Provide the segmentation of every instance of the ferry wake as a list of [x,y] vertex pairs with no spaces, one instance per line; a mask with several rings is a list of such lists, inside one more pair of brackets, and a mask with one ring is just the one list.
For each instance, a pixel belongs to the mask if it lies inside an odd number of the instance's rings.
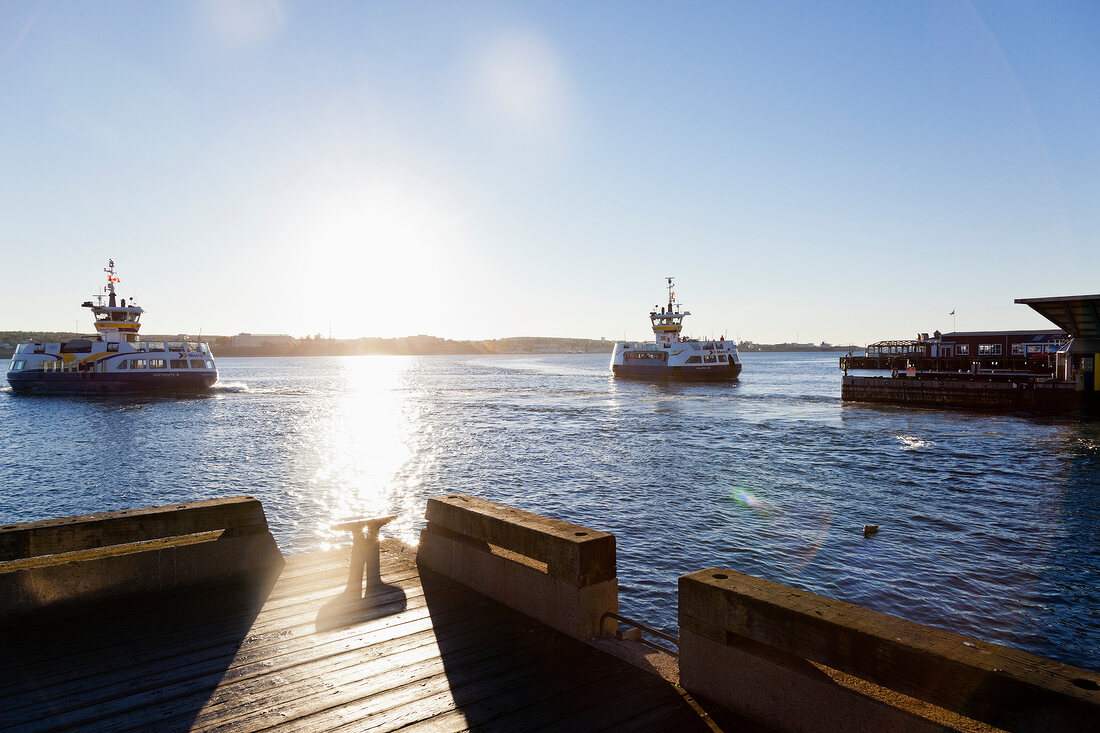
[[115,284],[119,282],[113,260],[109,260],[105,292],[95,296],[97,302],[85,301],[81,307],[91,308],[98,337],[94,340],[78,338],[56,343],[25,343],[18,345],[10,363],[7,378],[13,392],[19,394],[184,393],[206,390],[217,382],[218,374],[209,345],[182,338],[178,341],[140,341],[138,335],[143,308],[125,299],[116,300]]
[[715,341],[703,341],[680,337],[684,317],[692,314],[675,301],[673,277],[667,277],[668,305],[655,308],[649,315],[655,338],[654,342],[628,342],[615,344],[611,361],[612,372],[616,377],[665,378],[692,380],[735,380],[743,369],[735,344],[722,338]]

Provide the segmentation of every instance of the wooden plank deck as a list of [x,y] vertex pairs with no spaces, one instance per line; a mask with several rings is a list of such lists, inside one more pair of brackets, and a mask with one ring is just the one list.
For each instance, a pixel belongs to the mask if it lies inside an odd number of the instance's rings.
[[409,549],[387,541],[382,552],[382,585],[357,598],[343,594],[348,565],[348,550],[292,557],[273,587],[225,588],[171,597],[99,604],[75,613],[40,616],[6,624],[0,631],[0,729],[19,731],[233,730],[339,731],[566,730],[706,730],[714,728],[669,683],[513,611],[441,576],[418,572]]

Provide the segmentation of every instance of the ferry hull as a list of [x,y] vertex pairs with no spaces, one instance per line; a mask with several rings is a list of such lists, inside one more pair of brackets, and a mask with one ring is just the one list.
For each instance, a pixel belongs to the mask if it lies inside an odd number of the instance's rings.
[[724,381],[737,379],[743,366],[739,363],[697,366],[635,365],[624,365],[616,364],[612,365],[613,374],[617,377],[646,379],[653,378],[689,381]]
[[121,374],[88,372],[52,373],[24,371],[8,373],[7,378],[14,394],[152,394],[193,393],[205,391],[217,383],[217,372],[190,373],[162,372],[151,374]]

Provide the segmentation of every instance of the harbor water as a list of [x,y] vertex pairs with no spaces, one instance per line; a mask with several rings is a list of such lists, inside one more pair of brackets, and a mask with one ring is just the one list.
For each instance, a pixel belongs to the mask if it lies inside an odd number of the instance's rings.
[[[677,576],[709,566],[725,567],[1095,670],[1100,665],[1100,420],[989,414],[841,403],[836,354],[745,354],[741,380],[724,384],[657,383],[611,379],[607,355],[558,355],[219,359],[220,383],[209,395],[189,398],[27,397],[0,390],[0,414],[6,433],[0,445],[0,524],[241,494],[261,499],[283,553],[313,551],[349,541],[331,525],[346,516],[399,514],[387,533],[415,543],[429,496],[468,493],[616,534],[622,613],[675,633]],[[864,537],[866,524],[879,525],[879,533]]]

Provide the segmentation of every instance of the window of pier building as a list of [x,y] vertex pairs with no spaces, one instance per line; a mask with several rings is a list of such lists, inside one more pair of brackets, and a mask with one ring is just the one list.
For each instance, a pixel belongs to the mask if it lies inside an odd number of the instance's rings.
[[969,344],[956,344],[956,354],[959,356],[965,356],[969,355]]
[[979,344],[978,353],[981,356],[1001,355],[1002,352],[1002,348],[1001,344]]
[[[1024,355],[1025,353],[1025,344],[1020,343],[1016,343],[1011,345],[1011,355]],[[1027,348],[1031,347],[1026,347]]]

